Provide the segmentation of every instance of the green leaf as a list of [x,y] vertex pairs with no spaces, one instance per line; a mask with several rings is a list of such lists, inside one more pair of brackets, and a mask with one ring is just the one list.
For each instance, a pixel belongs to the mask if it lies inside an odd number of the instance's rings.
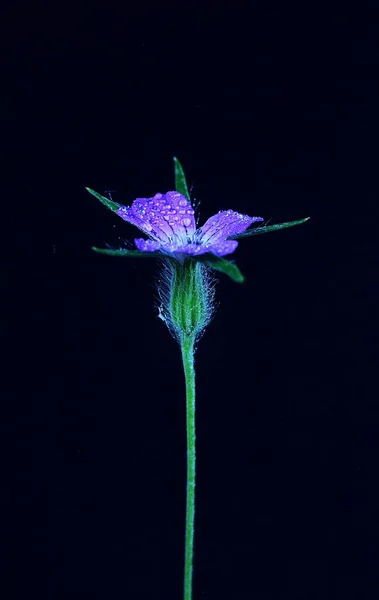
[[174,156],[175,179],[175,190],[180,193],[184,196],[190,201],[190,195],[188,189],[185,175],[181,164],[178,159]]
[[113,211],[118,211],[121,206],[123,206],[103,196],[90,188],[86,187],[85,189],[99,200],[109,209]]
[[141,252],[138,250],[118,249],[108,249],[98,248],[93,246],[92,250],[100,254],[111,256],[125,257],[136,258],[162,258],[162,254],[157,252]]
[[263,234],[295,226],[303,223],[309,220],[311,218],[309,217],[302,219],[289,222],[281,223],[276,225],[259,227],[254,228],[237,235],[231,236],[227,239],[236,239],[256,235]]
[[237,265],[232,262],[222,258],[209,253],[202,255],[198,256],[195,260],[206,263],[209,267],[215,270],[223,273],[228,276],[234,281],[238,283],[244,283],[245,278],[237,266]]

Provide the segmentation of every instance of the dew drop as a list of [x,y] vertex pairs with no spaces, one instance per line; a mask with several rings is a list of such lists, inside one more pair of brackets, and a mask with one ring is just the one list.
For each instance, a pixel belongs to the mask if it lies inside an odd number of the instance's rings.
[[171,218],[167,215],[163,215],[165,216],[163,218],[167,221]]
[[182,222],[184,226],[190,226],[191,222],[191,219],[187,217],[182,219]]
[[152,230],[152,226],[148,223],[144,223],[144,229],[148,231],[151,231]]
[[194,214],[194,210],[192,209],[188,209],[187,212],[187,214],[189,214],[193,215]]
[[187,200],[183,199],[181,199],[178,204],[183,207],[187,206]]
[[179,210],[178,213],[183,215],[186,214],[186,211],[182,209],[183,210]]

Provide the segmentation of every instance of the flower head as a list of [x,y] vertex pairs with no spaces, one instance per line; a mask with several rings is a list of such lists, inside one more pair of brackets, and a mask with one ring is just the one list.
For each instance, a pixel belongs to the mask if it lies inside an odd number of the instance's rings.
[[151,198],[137,198],[130,207],[121,206],[115,212],[126,221],[136,226],[147,235],[149,239],[139,238],[134,240],[138,250],[142,252],[160,252],[178,257],[181,255],[196,256],[209,253],[220,257],[232,253],[236,248],[239,242],[227,238],[243,233],[252,223],[263,221],[263,217],[252,217],[231,210],[221,211],[208,219],[202,227],[196,229],[194,210],[189,200],[179,192],[170,191],[165,194],[158,193]]
[[233,253],[239,243],[235,239],[277,231],[306,222],[309,218],[271,225],[263,225],[249,228],[252,224],[263,221],[263,217],[253,217],[230,210],[223,210],[208,219],[203,226],[197,229],[185,175],[179,160],[174,157],[175,173],[175,191],[170,191],[165,194],[159,193],[150,198],[137,198],[130,207],[123,206],[87,187],[86,189],[112,211],[118,214],[121,218],[137,227],[147,235],[147,239],[138,237],[134,240],[137,249],[104,249],[93,247],[93,251],[112,256],[162,258],[176,266],[185,263],[189,269],[189,260],[200,262],[214,270],[225,274],[236,282],[242,283],[244,278],[235,262],[222,258],[226,255]]

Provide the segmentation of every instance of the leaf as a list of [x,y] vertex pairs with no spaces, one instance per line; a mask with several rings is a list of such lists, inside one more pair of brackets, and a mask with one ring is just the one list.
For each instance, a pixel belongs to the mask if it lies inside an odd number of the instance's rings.
[[118,211],[121,206],[123,206],[103,196],[90,188],[86,187],[85,189],[99,200],[109,209],[113,211]]
[[276,225],[259,227],[254,228],[237,235],[231,236],[227,239],[234,239],[246,237],[256,235],[267,233],[295,226],[303,223],[309,220],[311,218],[309,217],[302,219],[289,222],[281,223]]
[[190,201],[190,195],[188,189],[185,175],[181,164],[178,159],[174,156],[175,179],[175,190],[180,193],[184,196]]
[[108,249],[98,248],[93,246],[92,250],[100,254],[112,256],[124,257],[137,258],[162,258],[162,254],[157,252],[141,252],[138,250],[118,249]]
[[228,276],[234,281],[238,283],[244,283],[245,278],[237,266],[237,265],[232,262],[222,258],[209,253],[202,255],[198,256],[195,260],[206,263],[209,267],[215,270],[223,273]]

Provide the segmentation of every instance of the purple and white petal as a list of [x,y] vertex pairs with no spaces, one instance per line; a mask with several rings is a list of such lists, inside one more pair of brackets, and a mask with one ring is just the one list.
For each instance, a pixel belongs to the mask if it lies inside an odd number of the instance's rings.
[[157,194],[151,198],[137,198],[130,208],[123,207],[118,210],[117,214],[130,223],[136,226],[141,230],[152,238],[163,243],[171,242],[172,230],[160,215],[160,211],[162,194]]
[[168,191],[160,200],[161,206],[159,211],[160,217],[163,221],[163,227],[169,227],[170,235],[170,240],[174,243],[179,244],[188,243],[192,238],[195,232],[196,224],[195,226],[194,210],[188,200],[180,193],[173,191]]
[[146,228],[146,222],[133,212],[133,211],[130,207],[122,206],[116,212],[116,214],[129,223],[135,226],[148,235],[150,235],[150,231],[149,224]]
[[238,242],[233,240],[222,240],[213,244],[202,244],[194,243],[186,245],[187,246],[178,247],[176,251],[180,253],[191,255],[200,255],[210,253],[220,256],[231,253],[235,250],[238,245]]
[[220,257],[234,252],[238,245],[238,241],[234,240],[221,240],[213,244],[212,244],[208,251]]
[[[189,243],[193,238],[196,229],[195,216],[194,217],[195,212],[190,202],[181,194],[177,192],[168,192],[167,195],[171,204],[170,216],[174,218],[170,222],[170,223],[174,222],[174,229],[177,236],[182,242]],[[173,214],[175,210],[177,214]]]
[[165,244],[175,242],[185,242],[193,236],[195,229],[194,211],[191,205],[184,196],[177,192],[170,192],[163,194],[157,194],[151,198],[137,198],[130,208],[123,207],[118,210],[117,214],[127,221],[136,226],[152,238]]
[[201,241],[201,243],[210,243],[212,244],[220,240],[224,240],[230,236],[239,234],[244,232],[252,223],[265,220],[260,217],[252,217],[230,210],[225,211],[221,211],[208,219],[204,225],[197,231],[197,241]]
[[162,247],[161,243],[158,241],[153,240],[149,239],[146,240],[142,238],[136,238],[134,241],[137,248],[139,250],[142,252],[154,252],[161,249]]
[[179,246],[176,248],[175,252],[179,254],[186,254],[192,256],[206,254],[204,253],[210,252],[210,249],[198,243],[190,243],[185,245]]
[[234,240],[221,240],[214,244],[207,244],[191,243],[180,246],[175,244],[165,245],[160,247],[162,251],[177,254],[192,256],[197,256],[209,253],[215,254],[217,256],[221,256],[232,253],[238,245],[238,242]]

